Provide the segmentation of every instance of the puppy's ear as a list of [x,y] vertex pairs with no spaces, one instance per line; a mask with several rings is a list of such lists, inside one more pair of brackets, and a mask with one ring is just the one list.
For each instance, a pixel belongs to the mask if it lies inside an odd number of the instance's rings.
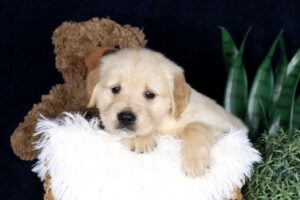
[[100,65],[101,59],[104,56],[110,53],[112,53],[116,51],[115,49],[108,47],[100,47],[102,48],[98,48],[93,52],[86,57],[84,61],[86,66],[88,70],[87,78],[86,79],[86,87],[87,97],[89,100],[89,102],[87,106],[88,108],[93,107],[96,105],[96,98],[95,89],[94,89],[100,78],[100,71],[98,66]]
[[177,73],[174,78],[173,91],[171,96],[172,98],[172,113],[175,118],[179,118],[182,112],[184,111],[188,104],[190,99],[191,92],[191,88],[189,84],[187,83],[186,82],[183,74],[181,73]]
[[116,49],[109,47],[99,47],[93,52],[88,55],[84,60],[84,62],[89,72],[96,68],[98,66],[99,66],[101,59],[103,56],[116,51]]
[[96,67],[96,68],[88,72],[88,73],[86,81],[86,89],[87,97],[89,100],[89,102],[87,106],[89,108],[94,107],[96,104],[96,98],[95,100],[96,95],[94,94],[95,92],[95,87],[98,82],[100,78],[100,71],[98,67]]
[[96,106],[97,101],[96,96],[97,98],[97,92],[95,86],[93,90],[91,93],[90,98],[88,103],[87,108],[91,108]]

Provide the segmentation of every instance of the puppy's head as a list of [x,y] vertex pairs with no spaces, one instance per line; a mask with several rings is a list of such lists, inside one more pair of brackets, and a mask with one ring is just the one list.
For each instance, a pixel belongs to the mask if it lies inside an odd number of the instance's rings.
[[88,107],[98,106],[105,127],[109,132],[124,134],[128,136],[144,135],[152,133],[164,118],[179,118],[181,114],[187,106],[189,99],[191,90],[189,85],[184,81],[183,70],[174,63],[159,53],[143,48],[136,48],[132,49],[123,49],[115,53],[104,56],[101,60],[98,70],[97,75],[99,81],[95,83],[91,95]]

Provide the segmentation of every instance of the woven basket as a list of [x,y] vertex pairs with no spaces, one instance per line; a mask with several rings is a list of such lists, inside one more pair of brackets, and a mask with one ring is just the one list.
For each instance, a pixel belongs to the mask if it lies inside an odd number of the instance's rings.
[[[49,175],[47,173],[44,183],[44,188],[45,192],[44,196],[44,200],[55,200],[55,199],[52,194],[51,191],[51,179]],[[227,200],[242,200],[243,198],[241,191],[241,189],[237,189],[232,193],[231,197]]]

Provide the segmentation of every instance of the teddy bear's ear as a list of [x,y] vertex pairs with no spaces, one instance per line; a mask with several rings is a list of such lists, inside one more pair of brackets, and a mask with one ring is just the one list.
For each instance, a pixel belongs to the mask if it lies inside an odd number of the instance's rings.
[[109,47],[99,47],[93,52],[87,56],[84,60],[86,66],[89,72],[96,68],[98,66],[99,66],[101,58],[105,55],[112,53],[116,51],[116,49]]

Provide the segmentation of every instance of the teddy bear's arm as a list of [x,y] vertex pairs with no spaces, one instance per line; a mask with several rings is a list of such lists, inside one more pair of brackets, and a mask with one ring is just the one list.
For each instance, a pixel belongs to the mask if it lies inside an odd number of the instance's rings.
[[31,160],[36,158],[38,152],[33,148],[33,143],[39,138],[33,136],[33,135],[38,118],[42,115],[45,117],[52,118],[58,117],[62,112],[82,112],[82,113],[87,111],[86,107],[87,103],[86,96],[84,88],[84,84],[80,84],[76,86],[69,84],[61,84],[53,87],[48,95],[43,95],[40,103],[34,105],[31,111],[28,112],[27,116],[25,116],[24,121],[20,123],[13,133],[11,137],[11,142],[12,148],[15,154],[24,160]]

